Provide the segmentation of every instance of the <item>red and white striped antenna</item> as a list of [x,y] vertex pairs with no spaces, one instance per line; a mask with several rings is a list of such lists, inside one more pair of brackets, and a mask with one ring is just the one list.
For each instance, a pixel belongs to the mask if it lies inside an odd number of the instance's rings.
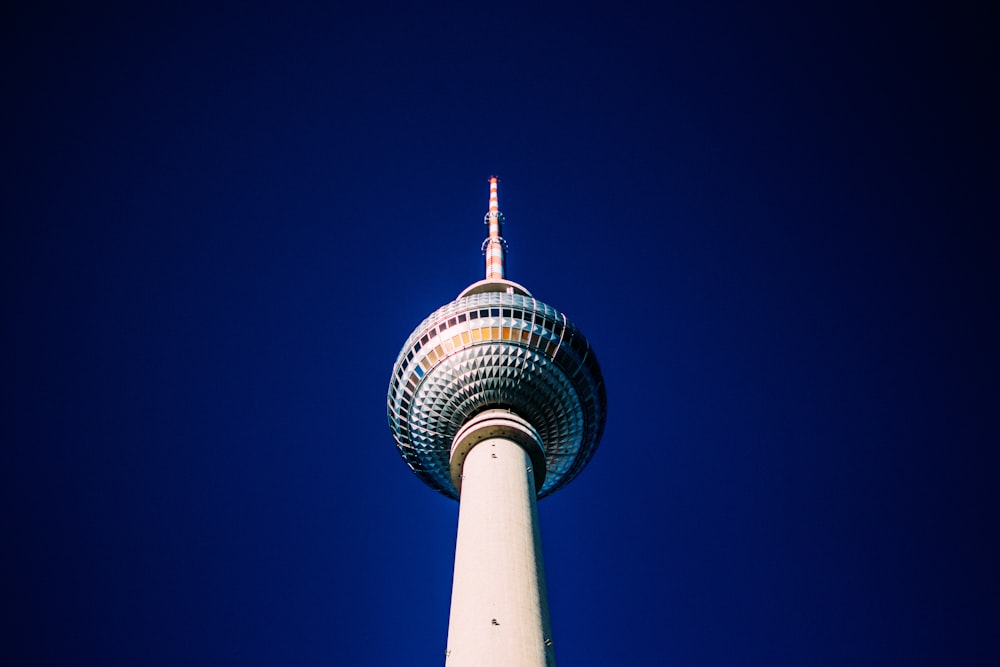
[[505,279],[505,257],[507,248],[506,243],[502,237],[503,214],[499,211],[498,200],[498,179],[495,175],[489,178],[490,188],[489,209],[484,219],[484,223],[489,225],[489,237],[484,241],[483,248],[486,258],[486,280]]

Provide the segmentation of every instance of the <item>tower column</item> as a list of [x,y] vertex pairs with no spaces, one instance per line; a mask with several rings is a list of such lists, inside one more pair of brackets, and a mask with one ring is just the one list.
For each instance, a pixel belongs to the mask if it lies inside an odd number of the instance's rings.
[[456,435],[451,468],[461,476],[458,531],[448,638],[447,667],[551,667],[555,665],[536,505],[537,456],[533,457],[538,435],[527,423],[503,410],[502,416],[484,412]]
[[432,313],[412,332],[397,357],[388,386],[387,415],[394,440],[407,466],[433,489],[460,502],[446,663],[447,667],[555,667],[536,502],[571,481],[591,459],[604,429],[608,402],[597,357],[581,332],[564,314],[534,298],[524,287],[506,279],[502,214],[499,210],[496,176],[491,178],[487,223],[490,233],[482,247],[486,257],[486,278],[467,287],[455,300]]

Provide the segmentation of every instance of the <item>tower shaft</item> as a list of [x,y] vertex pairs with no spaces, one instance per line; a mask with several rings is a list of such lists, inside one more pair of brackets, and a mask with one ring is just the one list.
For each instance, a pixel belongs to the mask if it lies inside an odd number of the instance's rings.
[[490,177],[489,209],[484,219],[490,232],[482,246],[486,259],[486,278],[466,287],[455,300],[433,311],[409,336],[395,361],[388,389],[387,416],[398,450],[411,470],[435,490],[460,502],[446,662],[447,667],[554,667],[555,663],[536,502],[571,481],[592,458],[605,426],[607,402],[601,370],[589,342],[564,313],[536,299],[525,287],[505,278],[504,218],[499,209],[496,177]]
[[537,514],[535,480],[532,459],[522,446],[508,437],[490,437],[475,444],[465,457],[462,474],[457,543],[448,637],[447,667],[551,667],[555,665]]

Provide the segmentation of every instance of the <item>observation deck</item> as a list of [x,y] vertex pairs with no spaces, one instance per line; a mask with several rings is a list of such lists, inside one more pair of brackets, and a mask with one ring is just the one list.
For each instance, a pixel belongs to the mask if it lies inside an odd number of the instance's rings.
[[569,483],[591,460],[606,425],[606,395],[602,375],[594,352],[580,330],[558,310],[532,297],[526,289],[508,280],[494,279],[473,284],[452,302],[436,310],[417,327],[405,343],[395,363],[388,393],[388,419],[396,444],[407,465],[432,488],[454,499],[460,496],[450,473],[450,453],[456,433],[472,418],[486,410],[505,409],[528,421],[537,431],[543,444],[545,464],[544,478],[537,486],[539,499]]

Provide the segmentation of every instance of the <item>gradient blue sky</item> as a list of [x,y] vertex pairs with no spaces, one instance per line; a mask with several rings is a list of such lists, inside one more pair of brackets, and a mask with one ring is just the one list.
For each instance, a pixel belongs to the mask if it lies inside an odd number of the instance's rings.
[[996,38],[984,8],[955,4],[913,7],[687,2],[688,7],[470,4],[448,7],[252,2],[133,7],[32,4],[0,12],[2,282],[2,475],[5,633],[0,660],[5,665],[431,665],[443,663],[457,505],[423,486],[399,460],[385,420],[385,393],[392,363],[407,334],[426,315],[481,276],[488,175],[499,174],[511,277],[576,320],[598,351],[608,386],[609,420],[597,457],[572,485],[539,504],[557,654],[561,665],[782,666],[997,664],[996,369]]

